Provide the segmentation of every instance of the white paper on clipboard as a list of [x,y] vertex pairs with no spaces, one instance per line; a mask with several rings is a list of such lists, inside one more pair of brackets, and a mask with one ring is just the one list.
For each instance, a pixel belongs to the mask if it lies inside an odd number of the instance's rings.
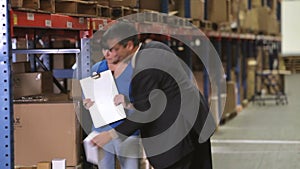
[[116,95],[119,94],[115,83],[114,79],[110,70],[105,71],[100,73],[100,77],[96,78],[90,77],[80,80],[81,87],[83,91],[85,98],[89,98],[93,101],[95,102],[94,105],[89,108],[89,109],[93,123],[96,128],[115,122],[120,120],[126,118],[126,115],[124,109],[122,105],[115,106],[113,100]]

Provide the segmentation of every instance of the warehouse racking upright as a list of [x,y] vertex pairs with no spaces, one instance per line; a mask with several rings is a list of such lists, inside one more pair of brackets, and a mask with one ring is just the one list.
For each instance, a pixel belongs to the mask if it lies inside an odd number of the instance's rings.
[[0,87],[1,92],[0,99],[1,99],[0,104],[0,145],[1,143],[0,152],[1,152],[0,159],[1,163],[0,164],[0,168],[6,169],[10,169],[14,168],[13,162],[14,157],[13,152],[13,131],[12,98],[11,83],[10,60],[11,53],[10,44],[10,24],[8,8],[8,0],[0,1],[0,12],[1,16],[0,23],[1,21],[0,42],[0,46],[1,50],[0,57],[0,76],[1,80]]

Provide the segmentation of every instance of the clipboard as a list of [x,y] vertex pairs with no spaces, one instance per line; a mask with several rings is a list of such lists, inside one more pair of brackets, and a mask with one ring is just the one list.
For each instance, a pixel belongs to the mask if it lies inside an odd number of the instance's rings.
[[110,70],[105,71],[100,73],[80,80],[81,87],[85,98],[89,98],[94,101],[94,105],[89,108],[89,109],[94,126],[97,128],[126,118],[126,115],[122,104],[115,106],[113,99],[119,93],[116,86],[114,79]]

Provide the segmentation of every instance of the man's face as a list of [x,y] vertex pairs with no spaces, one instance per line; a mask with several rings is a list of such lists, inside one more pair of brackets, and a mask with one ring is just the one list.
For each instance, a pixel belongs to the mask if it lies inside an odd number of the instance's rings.
[[118,56],[117,56],[115,51],[111,51],[107,49],[103,49],[102,52],[104,56],[107,61],[108,64],[117,64],[120,60]]
[[129,56],[131,54],[131,50],[126,46],[120,45],[118,42],[120,41],[117,39],[110,39],[112,40],[108,40],[107,42],[111,52],[115,52],[117,56],[120,60],[122,60]]

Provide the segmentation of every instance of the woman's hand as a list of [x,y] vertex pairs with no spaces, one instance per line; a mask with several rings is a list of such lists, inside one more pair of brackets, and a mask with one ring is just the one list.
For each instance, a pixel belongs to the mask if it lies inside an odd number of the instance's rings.
[[94,105],[94,101],[90,100],[92,99],[86,98],[88,99],[83,99],[83,105],[85,108],[85,109],[89,110],[88,109]]

